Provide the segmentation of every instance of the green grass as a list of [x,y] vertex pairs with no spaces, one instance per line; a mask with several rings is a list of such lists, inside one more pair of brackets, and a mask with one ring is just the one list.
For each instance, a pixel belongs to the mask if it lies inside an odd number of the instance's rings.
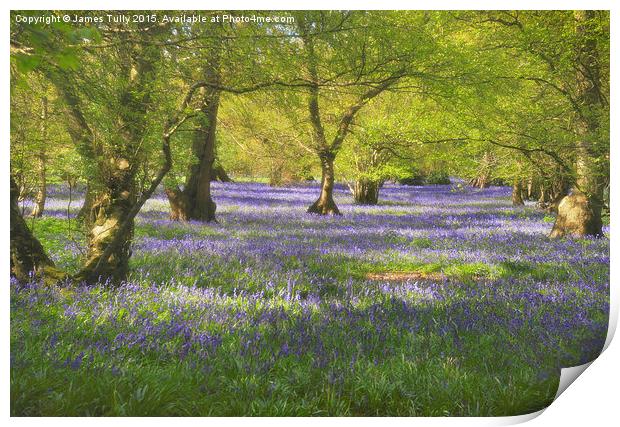
[[[570,264],[553,258],[536,263],[511,260],[496,263],[470,262],[441,254],[452,247],[469,248],[456,239],[433,239],[417,234],[413,238],[390,232],[381,235],[389,249],[367,251],[359,258],[336,252],[286,256],[286,247],[245,257],[206,251],[185,251],[174,245],[164,250],[136,250],[130,261],[130,282],[138,288],[134,292],[111,287],[11,289],[11,414],[18,416],[163,416],[242,415],[269,416],[326,415],[459,416],[517,415],[542,409],[552,402],[559,380],[559,366],[572,365],[583,358],[582,348],[596,333],[586,327],[575,326],[569,338],[547,331],[544,319],[567,316],[569,321],[584,312],[590,325],[605,325],[605,295],[578,284],[609,283],[608,265],[598,262]],[[136,246],[155,239],[173,241],[186,239],[215,245],[229,238],[241,244],[270,237],[262,227],[223,227],[138,220],[135,231]],[[80,260],[67,247],[83,238],[74,221],[46,217],[34,221],[34,232],[62,268],[77,269]],[[186,339],[182,332],[168,336],[173,324],[192,323],[190,330],[220,336],[223,340],[215,353],[198,358],[199,347],[183,354]],[[395,292],[400,284],[368,279],[368,273],[421,273],[414,286]],[[290,337],[300,329],[312,339],[303,353],[279,357],[283,343],[295,343]],[[162,334],[150,337],[157,348],[144,347],[130,339],[147,325],[164,328]],[[589,238],[562,242],[571,253],[599,251],[598,243]],[[477,318],[491,326],[484,330],[456,326],[460,316]],[[302,231],[284,224],[280,230],[293,240],[304,238]],[[328,241],[318,232],[305,243],[319,247]],[[515,333],[505,325],[524,316],[527,320]],[[560,294],[566,302],[531,305],[542,297],[552,300]],[[319,295],[320,303],[303,307],[301,301]],[[423,293],[439,282],[439,297]],[[218,297],[204,297],[200,289],[214,289]],[[84,359],[78,368],[71,365],[83,351]],[[99,351],[96,342],[106,342],[112,347]],[[542,248],[553,254],[549,240],[543,240]],[[329,222],[313,224],[319,232]],[[414,312],[403,312],[404,302]],[[260,298],[247,296],[262,291]],[[346,226],[347,217],[338,223]]]
[[[550,372],[548,378],[539,379],[539,370],[527,366],[534,353],[513,354],[497,352],[497,347],[506,345],[499,335],[478,335],[462,333],[464,348],[457,349],[441,335],[427,330],[404,334],[396,328],[387,331],[385,346],[397,350],[377,364],[365,356],[351,363],[350,352],[327,367],[317,370],[312,357],[292,355],[278,359],[266,372],[261,370],[264,352],[257,357],[243,357],[238,354],[239,342],[236,335],[227,336],[216,357],[198,363],[197,359],[175,359],[165,351],[144,352],[137,348],[124,348],[121,353],[87,355],[80,369],[62,365],[62,360],[74,358],[88,340],[106,337],[112,341],[118,330],[96,316],[88,304],[77,318],[68,319],[61,306],[73,303],[74,293],[69,290],[56,294],[59,304],[38,303],[34,317],[19,311],[12,320],[22,326],[12,334],[11,350],[21,352],[18,363],[14,362],[11,372],[11,410],[13,415],[32,416],[127,416],[232,416],[241,414],[257,416],[311,416],[322,415],[359,416],[390,415],[414,416],[510,415],[535,411],[550,404],[558,383],[558,372]],[[143,308],[150,311],[161,310],[161,321],[168,321],[169,310],[164,302],[150,301]],[[275,342],[281,331],[266,325],[260,330],[268,342]],[[120,322],[129,322],[140,317],[116,308],[115,319]],[[105,291],[97,296],[100,301],[115,300],[114,291]],[[49,343],[53,333],[59,338],[53,348]],[[296,308],[281,301],[286,310],[295,312]],[[338,335],[324,339],[340,339]]]

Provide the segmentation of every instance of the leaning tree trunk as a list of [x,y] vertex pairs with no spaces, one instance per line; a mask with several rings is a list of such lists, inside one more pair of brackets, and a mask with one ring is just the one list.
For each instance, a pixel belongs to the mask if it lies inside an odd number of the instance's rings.
[[166,123],[162,137],[162,152],[164,156],[164,162],[147,189],[143,190],[138,198],[134,194],[135,176],[127,159],[111,159],[110,164],[116,165],[111,171],[110,180],[106,184],[106,191],[95,198],[92,212],[95,219],[90,235],[88,258],[83,268],[77,275],[75,279],[86,281],[98,280],[101,278],[110,279],[114,282],[124,279],[127,272],[129,258],[131,253],[131,244],[134,228],[134,219],[146,201],[150,198],[172,166],[172,159],[170,149],[170,138],[182,123],[186,121],[189,117],[179,115],[186,109],[190,102],[195,89],[194,85],[188,93],[177,114]]
[[[194,134],[193,154],[199,161],[192,165],[182,196],[177,194],[177,200],[183,200],[173,207],[171,203],[171,210],[177,210],[177,218],[170,218],[181,220],[195,220],[207,222],[215,220],[216,205],[211,196],[211,183],[215,158],[215,144],[217,115],[219,103],[219,93],[211,89],[206,89],[207,94],[203,98],[202,111],[204,116],[200,118],[199,130]],[[168,194],[169,200],[173,201]]]
[[39,146],[36,158],[37,166],[37,192],[35,196],[35,204],[31,215],[34,217],[41,217],[44,211],[46,198],[46,160],[45,145],[47,142],[47,130],[48,108],[48,101],[46,97],[42,97],[41,128],[41,138],[39,142]]
[[319,155],[321,162],[322,173],[321,190],[319,198],[308,208],[307,212],[323,215],[339,215],[341,214],[333,198],[334,180],[334,166],[335,154],[328,152],[321,152]]
[[513,206],[523,206],[524,202],[522,196],[522,183],[520,179],[516,179],[513,181],[512,198],[512,202]]
[[359,179],[355,181],[352,190],[355,204],[370,205],[376,205],[378,201],[379,190],[380,182],[368,179]]
[[602,236],[602,186],[600,180],[600,167],[597,163],[596,154],[591,139],[598,127],[598,123],[595,111],[603,104],[599,93],[600,81],[599,70],[597,61],[598,53],[595,38],[588,35],[588,20],[594,17],[594,11],[575,11],[576,31],[580,44],[577,50],[577,79],[577,104],[582,106],[582,112],[577,112],[575,123],[577,142],[575,147],[576,161],[576,185],[571,194],[563,198],[558,206],[558,216],[549,237],[578,236]]
[[41,244],[31,232],[22,216],[18,205],[19,189],[12,176],[10,182],[10,265],[11,275],[20,281],[27,281],[32,277],[41,277],[46,282],[55,282],[64,278],[64,273],[57,269],[54,264],[45,252]]

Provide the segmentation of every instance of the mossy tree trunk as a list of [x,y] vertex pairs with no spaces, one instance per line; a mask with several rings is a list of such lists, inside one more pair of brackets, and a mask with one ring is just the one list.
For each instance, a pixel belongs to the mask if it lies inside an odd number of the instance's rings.
[[116,283],[126,278],[131,249],[135,218],[146,201],[150,198],[172,166],[170,138],[194,113],[186,113],[196,92],[207,85],[203,82],[193,84],[184,98],[178,111],[165,122],[162,137],[163,164],[151,179],[138,183],[137,175],[144,167],[148,153],[142,145],[148,134],[148,119],[152,104],[151,92],[157,75],[156,65],[161,59],[161,46],[147,43],[153,32],[165,31],[162,27],[145,24],[143,28],[134,34],[136,43],[124,33],[119,36],[124,40],[123,48],[116,51],[117,57],[119,91],[104,98],[110,102],[106,106],[114,115],[114,134],[111,142],[96,140],[83,111],[84,95],[74,84],[75,80],[68,70],[51,67],[45,71],[64,99],[67,109],[67,129],[78,152],[89,167],[86,171],[91,202],[89,216],[90,220],[88,249],[83,267],[73,279],[88,282],[101,280]]
[[[91,282],[110,280],[115,283],[123,280],[127,274],[134,228],[133,219],[128,219],[128,214],[136,201],[135,176],[132,168],[127,159],[117,158],[109,161],[117,166],[109,170],[110,176],[106,186],[95,195],[91,206],[87,257],[78,276],[79,280]],[[102,259],[107,247],[114,241],[119,241],[109,255]],[[129,224],[124,227],[120,227],[128,220]]]
[[119,52],[119,78],[123,84],[111,106],[116,114],[116,143],[108,145],[97,144],[82,112],[81,102],[74,89],[61,82],[59,85],[67,103],[72,118],[69,130],[83,157],[88,160],[92,170],[88,177],[91,202],[87,223],[88,235],[88,248],[85,261],[79,273],[75,276],[76,280],[89,282],[102,281],[121,282],[127,274],[134,228],[134,218],[149,190],[139,193],[136,176],[145,159],[142,143],[147,131],[147,114],[151,106],[151,87],[156,75],[155,65],[161,54],[159,47],[138,43],[127,45],[126,49]]

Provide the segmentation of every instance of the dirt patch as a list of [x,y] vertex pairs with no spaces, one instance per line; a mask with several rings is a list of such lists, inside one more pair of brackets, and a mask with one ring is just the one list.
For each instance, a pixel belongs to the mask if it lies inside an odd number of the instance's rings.
[[438,272],[425,273],[421,272],[414,272],[375,272],[366,274],[366,279],[370,280],[385,281],[403,282],[409,280],[430,280],[437,281],[445,279],[445,277],[442,273]]

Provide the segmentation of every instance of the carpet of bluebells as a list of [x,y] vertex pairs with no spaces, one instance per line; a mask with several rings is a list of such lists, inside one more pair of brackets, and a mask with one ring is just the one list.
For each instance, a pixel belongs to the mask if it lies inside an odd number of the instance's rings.
[[[343,186],[335,192],[343,217],[320,217],[304,213],[319,192],[316,184],[279,188],[253,183],[215,184],[213,191],[218,208],[218,224],[169,222],[166,197],[161,194],[148,202],[137,219],[129,280],[116,288],[102,283],[51,287],[36,283],[11,283],[11,411],[13,415],[429,415],[514,415],[536,411],[550,404],[556,392],[561,368],[590,361],[598,355],[606,338],[609,304],[609,238],[548,240],[553,218],[532,206],[511,207],[509,187],[479,190],[459,185],[412,187],[387,184],[381,191],[379,206],[356,206]],[[75,272],[83,255],[84,237],[74,218],[82,199],[60,187],[51,189],[44,218],[27,221],[60,268]]]

